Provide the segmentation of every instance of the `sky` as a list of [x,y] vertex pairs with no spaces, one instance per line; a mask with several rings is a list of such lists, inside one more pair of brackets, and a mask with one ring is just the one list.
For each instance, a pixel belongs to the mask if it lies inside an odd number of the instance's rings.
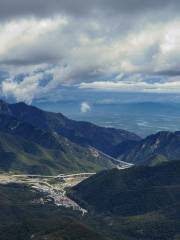
[[[30,104],[34,101],[59,101],[71,98],[72,89],[83,95],[86,91],[96,94],[104,92],[154,94],[173,94],[177,96],[180,92],[180,18],[179,14],[180,0],[153,0],[149,1],[141,0],[52,0],[33,0],[29,1],[19,0],[0,0],[0,94],[2,98],[13,101],[24,101]],[[80,110],[85,113],[91,110],[91,107],[84,97],[81,103]]]

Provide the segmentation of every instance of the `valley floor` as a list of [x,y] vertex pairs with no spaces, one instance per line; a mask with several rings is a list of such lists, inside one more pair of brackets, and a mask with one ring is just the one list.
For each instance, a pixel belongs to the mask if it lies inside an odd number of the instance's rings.
[[63,174],[55,176],[32,175],[24,175],[0,174],[0,184],[9,184],[13,183],[24,184],[31,188],[33,192],[35,189],[35,191],[43,193],[44,198],[42,198],[38,199],[39,203],[44,204],[44,203],[49,201],[53,201],[56,206],[62,206],[68,208],[70,208],[77,211],[80,211],[83,215],[87,213],[87,211],[79,206],[76,202],[67,197],[66,192],[66,188],[71,187],[79,183],[90,176],[94,174],[92,173],[82,173],[78,174]]

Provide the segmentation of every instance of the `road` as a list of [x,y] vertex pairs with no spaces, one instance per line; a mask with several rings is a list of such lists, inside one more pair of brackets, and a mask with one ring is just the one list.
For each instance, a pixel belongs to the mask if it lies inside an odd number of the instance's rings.
[[[53,176],[51,175],[40,175],[26,174],[12,175],[15,177],[22,177],[39,178],[59,178],[63,179],[79,177],[89,177],[97,173],[93,172],[95,173],[87,172],[83,172],[85,173],[68,174],[61,174]],[[119,170],[125,169],[130,167],[134,166],[134,164],[128,163],[115,158],[95,148],[90,146],[91,149],[99,153],[112,161],[116,166]]]
[[[54,203],[58,206],[64,206],[62,207],[72,208],[73,210],[80,211],[83,215],[88,212],[87,211],[79,206],[76,202],[67,197],[66,193],[66,189],[67,187],[71,187],[77,184],[87,178],[97,173],[93,172],[82,172],[84,173],[66,174],[59,174],[54,176],[48,175],[21,174],[0,174],[0,183],[3,184],[13,183],[26,184],[37,191],[45,193],[46,198],[42,199],[42,197],[39,201],[43,204],[47,201],[49,200],[46,199],[52,199]],[[109,159],[111,159],[115,166],[120,170],[127,168],[129,168],[133,166],[134,165],[114,158],[96,149],[91,147],[91,149],[104,156]]]
[[134,164],[125,162],[115,158],[107,154],[106,154],[103,152],[93,147],[89,147],[92,149],[98,152],[102,155],[112,160],[112,162],[114,162],[118,164],[116,165],[118,169],[124,169],[134,166]]
[[55,179],[53,178],[57,179],[55,178],[65,179],[70,178],[83,177],[81,178],[85,177],[89,177],[96,174],[94,171],[94,173],[90,173],[85,172],[85,173],[70,174],[66,174],[52,175],[43,175],[27,174],[15,174],[11,175],[14,177],[18,177],[22,178],[20,177],[24,178],[22,177],[37,178],[51,178]]

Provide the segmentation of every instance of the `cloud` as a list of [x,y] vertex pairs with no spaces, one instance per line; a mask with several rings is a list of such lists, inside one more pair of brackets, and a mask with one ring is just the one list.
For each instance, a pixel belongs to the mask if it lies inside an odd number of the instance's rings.
[[145,76],[141,75],[137,74],[139,75],[131,75],[128,77],[124,79],[112,81],[102,81],[87,83],[81,83],[79,86],[80,89],[90,89],[104,91],[126,92],[141,92],[162,93],[180,93],[180,77],[172,77],[165,80],[164,80],[163,76],[161,80],[158,77],[158,80],[152,78],[152,76],[149,80],[149,76]]
[[23,100],[28,102],[41,97],[48,98],[50,94],[57,95],[62,87],[75,87],[83,89],[93,89],[127,91],[153,91],[158,92],[163,91],[175,92],[179,86],[180,64],[180,30],[180,20],[178,9],[180,2],[175,0],[170,2],[166,0],[151,1],[135,0],[120,1],[118,0],[95,0],[89,1],[77,0],[75,4],[73,0],[51,1],[44,0],[43,3],[39,0],[32,0],[27,3],[22,0],[0,0],[0,72],[7,72],[6,78],[3,77],[0,84],[2,96],[12,96],[17,100]]
[[150,1],[138,0],[125,0],[127,1],[119,0],[93,0],[89,1],[77,0],[75,4],[73,0],[63,0],[59,1],[53,0],[50,2],[47,0],[43,0],[43,2],[39,0],[33,0],[26,2],[23,0],[0,0],[0,15],[2,19],[4,19],[21,16],[33,15],[37,17],[45,17],[50,16],[61,13],[72,15],[77,17],[82,16],[86,16],[90,14],[101,13],[101,14],[106,13],[110,13],[119,15],[120,14],[131,14],[129,15],[140,13],[144,14],[145,12],[154,11],[166,8],[176,10],[180,4],[178,0],[172,0],[171,2],[167,0],[154,0]]
[[90,111],[91,109],[90,105],[86,102],[82,102],[80,107],[81,113],[85,113]]
[[18,101],[24,101],[28,103],[31,103],[36,94],[38,94],[40,90],[40,85],[39,87],[40,81],[43,77],[43,74],[41,73],[37,73],[39,74],[36,74],[24,77],[23,81],[19,82],[12,79],[7,79],[7,80],[2,82],[2,86],[1,86],[3,94],[6,97],[16,97],[14,98]]
[[41,63],[51,62],[53,63],[57,58],[60,59],[61,57],[55,50],[56,45],[50,49],[48,46],[49,45],[50,47],[53,41],[53,45],[57,39],[53,39],[51,34],[56,32],[57,30],[60,35],[62,29],[67,23],[66,18],[59,16],[61,17],[50,19],[52,18],[38,20],[34,18],[17,20],[19,21],[14,20],[0,25],[1,29],[0,30],[0,57],[1,55],[0,62],[1,64],[18,65],[33,65]]

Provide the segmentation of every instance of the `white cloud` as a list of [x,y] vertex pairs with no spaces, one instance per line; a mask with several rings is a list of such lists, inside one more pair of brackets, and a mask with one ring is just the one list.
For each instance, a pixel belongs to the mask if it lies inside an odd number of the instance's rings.
[[38,73],[30,76],[25,77],[23,81],[19,82],[15,81],[12,80],[14,79],[7,79],[7,80],[2,82],[2,91],[4,96],[9,97],[7,96],[12,96],[16,98],[18,102],[19,101],[24,101],[28,103],[31,103],[32,99],[34,98],[36,94],[38,94],[40,89],[39,85],[40,81],[43,77],[43,75],[42,73]]
[[84,113],[88,112],[92,109],[91,108],[88,102],[82,102],[80,108],[81,112]]
[[180,77],[172,77],[167,80],[169,81],[164,81],[156,82],[154,81],[150,82],[146,82],[146,78],[144,75],[144,79],[142,76],[138,78],[136,77],[131,76],[127,82],[127,79],[119,81],[102,81],[87,83],[81,83],[79,86],[80,89],[90,89],[106,91],[128,92],[142,92],[163,93],[180,93]]
[[27,64],[36,64],[36,61],[50,61],[47,59],[51,59],[54,53],[54,48],[50,49],[50,43],[52,36],[58,29],[59,33],[67,23],[66,17],[58,17],[38,20],[34,18],[15,20],[8,22],[0,24],[0,54],[1,58],[0,59],[1,63],[9,63],[13,65],[20,64],[22,65]]
[[[108,19],[102,14],[98,17],[93,15],[86,18],[75,17],[64,13],[63,14],[54,16],[47,16],[42,18],[26,17],[0,22],[0,69],[5,69],[9,73],[10,77],[1,83],[2,94],[6,96],[13,96],[18,100],[30,101],[34,98],[43,96],[47,96],[50,92],[54,92],[63,86],[79,86],[83,89],[87,88],[92,89],[127,91],[139,91],[172,92],[179,91],[179,79],[173,80],[169,77],[161,77],[162,82],[149,83],[144,79],[146,75],[158,74],[158,72],[178,72],[180,64],[180,30],[180,18],[172,15],[171,18],[163,18],[163,14],[154,13],[153,17],[149,15],[137,17],[135,21],[129,18],[129,24],[126,30],[126,17],[113,17],[111,14]],[[40,84],[44,81],[44,74],[51,74],[52,78],[44,85]],[[21,81],[17,81],[16,77],[19,73],[25,75]],[[40,77],[38,74],[40,69],[42,73]],[[122,78],[118,77],[123,73]],[[124,73],[130,74],[130,77],[125,74]]]

